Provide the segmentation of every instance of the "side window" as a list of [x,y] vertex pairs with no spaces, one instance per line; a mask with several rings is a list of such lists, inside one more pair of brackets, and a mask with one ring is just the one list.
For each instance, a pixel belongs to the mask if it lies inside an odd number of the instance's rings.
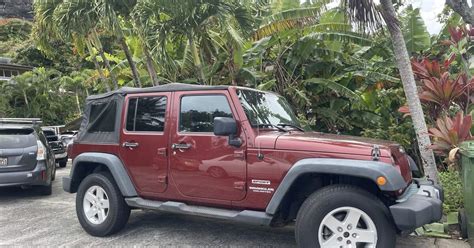
[[159,132],[163,132],[165,124],[165,118],[167,101],[167,97],[161,96],[155,96],[151,97],[146,97],[130,98],[127,112],[126,127],[126,131],[138,131]]
[[179,130],[181,132],[213,132],[213,122],[215,117],[233,117],[227,98],[223,95],[197,95],[193,96],[184,96],[181,100],[181,104]]
[[102,132],[114,132],[115,128],[116,112],[116,101],[106,102],[96,103],[92,104],[90,111],[89,118],[89,126],[87,132],[91,133]]

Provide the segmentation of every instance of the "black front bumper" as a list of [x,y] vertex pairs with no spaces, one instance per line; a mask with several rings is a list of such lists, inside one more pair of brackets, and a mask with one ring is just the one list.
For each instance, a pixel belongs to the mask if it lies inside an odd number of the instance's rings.
[[420,181],[409,186],[407,194],[403,195],[396,204],[389,207],[395,224],[400,231],[411,231],[426,224],[432,223],[440,220],[442,216],[443,190],[439,187],[427,181]]
[[46,171],[47,171],[45,161],[38,161],[36,166],[34,170],[30,171],[8,172],[4,172],[0,173],[0,187],[7,186],[32,185],[48,185],[48,177]]

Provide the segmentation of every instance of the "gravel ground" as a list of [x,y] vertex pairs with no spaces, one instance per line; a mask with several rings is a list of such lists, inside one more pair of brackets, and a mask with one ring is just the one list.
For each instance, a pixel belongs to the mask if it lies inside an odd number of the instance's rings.
[[[277,228],[261,227],[205,218],[137,210],[132,212],[127,227],[117,234],[106,238],[99,238],[93,237],[84,232],[76,218],[75,207],[75,195],[62,191],[61,178],[69,174],[70,164],[65,168],[58,168],[56,180],[53,184],[53,195],[46,197],[37,195],[31,190],[24,190],[17,188],[0,188],[0,246],[49,246],[54,247],[73,246],[88,247],[104,245],[108,246],[151,246],[192,247],[196,246],[219,247],[237,246],[242,247],[296,247],[293,227]],[[454,240],[433,239],[410,237],[398,238],[397,247],[434,247],[459,248],[469,247],[466,242]]]

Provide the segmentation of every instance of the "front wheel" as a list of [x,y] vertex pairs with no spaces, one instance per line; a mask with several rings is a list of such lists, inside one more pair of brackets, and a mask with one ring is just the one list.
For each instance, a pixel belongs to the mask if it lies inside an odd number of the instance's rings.
[[66,159],[62,159],[64,160],[60,160],[59,163],[59,167],[63,168],[67,166],[67,161],[69,160]]
[[78,189],[76,200],[76,212],[80,223],[86,232],[93,236],[101,237],[113,234],[117,232],[123,228],[127,222],[130,214],[130,209],[112,177],[109,173],[96,173],[88,176],[82,181]]
[[329,186],[317,191],[308,197],[303,204],[298,212],[295,229],[297,242],[299,247],[385,247],[395,247],[396,236],[394,224],[392,222],[386,206],[378,199],[373,195],[359,188],[346,185]]

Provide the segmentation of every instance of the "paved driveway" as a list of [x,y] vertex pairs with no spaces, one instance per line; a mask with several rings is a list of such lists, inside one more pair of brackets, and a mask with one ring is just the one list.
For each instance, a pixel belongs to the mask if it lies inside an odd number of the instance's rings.
[[[35,195],[32,191],[13,188],[0,188],[0,246],[48,246],[52,247],[63,246],[96,246],[100,245],[111,246],[182,246],[186,247],[195,246],[211,246],[270,247],[295,247],[293,227],[277,228],[262,227],[217,220],[149,211],[133,211],[125,229],[116,235],[105,238],[97,238],[90,236],[83,231],[76,218],[75,207],[75,195],[62,192],[61,178],[69,173],[70,165],[65,168],[58,168],[56,181],[53,186],[53,195],[46,197]],[[399,238],[397,247],[470,247],[465,243],[461,241],[410,238]]]

